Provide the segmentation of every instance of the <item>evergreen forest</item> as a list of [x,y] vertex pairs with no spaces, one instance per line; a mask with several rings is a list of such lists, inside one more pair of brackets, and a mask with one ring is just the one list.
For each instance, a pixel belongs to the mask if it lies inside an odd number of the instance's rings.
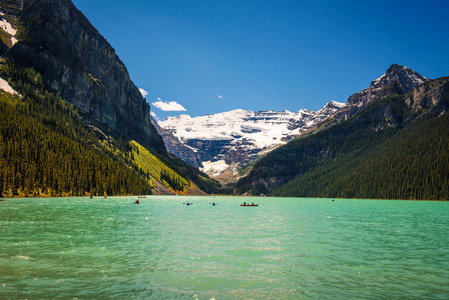
[[[406,95],[385,96],[371,104],[368,108],[351,118],[336,125],[322,128],[308,135],[299,138],[272,152],[258,162],[248,176],[237,183],[238,194],[267,195],[285,197],[313,197],[391,199],[449,200],[449,114],[445,113],[446,107],[441,111],[424,110],[416,111],[406,104]],[[426,86],[446,84],[449,79],[443,78],[438,81],[428,83]],[[447,105],[447,99],[441,99],[440,104]]]
[[[183,190],[185,186],[191,187],[197,182],[199,186],[208,187],[210,192],[217,192],[222,187],[206,175],[179,161],[173,162],[173,158],[152,155],[152,167],[138,162],[139,154],[136,144],[119,135],[106,134],[92,124],[83,120],[75,107],[47,88],[41,75],[31,68],[25,67],[10,59],[0,63],[0,72],[19,94],[15,96],[0,90],[0,197],[59,196],[112,195],[138,195],[149,194],[156,185],[156,179],[173,191]],[[191,180],[186,173],[195,175]]]
[[[5,61],[1,66],[0,72],[8,77],[8,82],[20,95],[13,95],[0,91],[0,196],[56,196],[109,195],[146,194],[151,193],[151,179],[132,165],[132,158],[125,155],[127,146],[125,142],[112,139],[91,128],[84,123],[73,106],[64,101],[60,96],[45,89],[41,76],[32,69],[19,67],[11,61]],[[115,153],[122,153],[121,157]]]

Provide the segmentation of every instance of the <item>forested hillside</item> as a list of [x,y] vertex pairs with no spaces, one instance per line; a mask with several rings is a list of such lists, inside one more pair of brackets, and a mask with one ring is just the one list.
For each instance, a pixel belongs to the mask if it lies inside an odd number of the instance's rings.
[[409,94],[383,97],[372,103],[368,108],[342,123],[294,141],[268,155],[259,162],[247,177],[238,182],[237,189],[238,193],[247,193],[255,195],[264,194],[276,196],[370,198],[395,199],[420,199],[443,200],[449,199],[449,117],[447,113],[449,98],[449,78],[442,78],[424,84]]
[[85,125],[72,105],[68,104],[58,95],[44,89],[41,76],[30,68],[18,68],[10,62],[3,64],[0,70],[2,74],[8,75],[13,86],[23,96],[12,95],[0,90],[0,196],[14,196],[49,195],[53,196],[94,194],[103,195],[147,194],[151,192],[152,181],[148,174],[140,173],[136,167],[132,168],[132,157],[125,155],[128,145],[122,140],[114,140]]
[[13,92],[4,80],[21,96],[1,93],[0,176],[0,196],[109,194],[114,195],[155,193],[160,194],[205,194],[198,186],[213,192],[219,191],[220,186],[199,171],[189,169],[188,165],[175,159],[167,152],[162,138],[151,123],[150,107],[131,79],[125,65],[116,54],[114,49],[70,0],[52,1],[28,0],[0,0],[0,16],[3,26],[0,30],[0,72],[2,87],[6,85],[6,91]]
[[[221,185],[209,179],[206,175],[175,159],[163,156],[159,157],[135,142],[131,142],[124,137],[108,135],[82,118],[75,107],[65,101],[56,93],[50,92],[46,89],[42,76],[31,68],[27,68],[11,60],[5,60],[0,66],[0,73],[6,77],[11,85],[21,96],[0,91],[0,197],[23,196],[53,196],[112,195],[151,194],[153,189],[160,193],[173,193],[204,194],[196,184],[210,192],[218,192]],[[141,161],[144,152],[153,158],[149,161]]]

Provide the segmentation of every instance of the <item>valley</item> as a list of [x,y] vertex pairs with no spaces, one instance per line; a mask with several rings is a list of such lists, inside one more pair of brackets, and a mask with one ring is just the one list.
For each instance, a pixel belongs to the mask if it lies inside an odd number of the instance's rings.
[[31,196],[72,196],[109,194],[128,195],[136,193],[197,195],[224,194],[311,197],[338,197],[446,200],[449,168],[445,162],[449,147],[445,132],[449,99],[447,78],[430,79],[403,65],[393,64],[380,76],[368,83],[366,88],[349,96],[345,103],[330,101],[317,111],[300,108],[296,112],[267,110],[254,111],[237,108],[225,112],[194,117],[184,114],[160,121],[153,118],[152,108],[132,79],[125,65],[108,42],[71,1],[0,0],[0,90],[2,125],[0,129],[0,197]]
[[178,117],[173,117],[158,123],[162,128],[171,132],[173,136],[164,136],[166,144],[174,137],[196,154],[197,159],[201,162],[200,169],[212,177],[223,182],[236,182],[242,174],[241,172],[244,166],[306,132],[310,130],[319,123],[325,120],[345,105],[331,100],[319,111],[314,111],[303,109],[295,113],[287,111],[259,111],[255,112],[238,109],[233,111],[193,118],[187,115],[182,115]]

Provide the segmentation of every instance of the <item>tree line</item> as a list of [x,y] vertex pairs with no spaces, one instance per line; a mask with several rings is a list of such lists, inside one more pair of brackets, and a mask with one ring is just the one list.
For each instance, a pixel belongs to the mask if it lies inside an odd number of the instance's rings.
[[106,193],[110,195],[151,194],[151,180],[149,175],[141,171],[133,164],[128,143],[119,139],[115,140],[91,129],[82,120],[73,106],[65,101],[57,94],[46,89],[42,77],[33,69],[23,67],[8,59],[1,64],[0,71],[20,96],[0,92],[0,196],[79,196],[91,194],[100,195]]
[[[414,111],[406,105],[404,96],[395,95],[379,99],[364,111],[345,121],[309,135],[297,139],[274,151],[259,161],[247,177],[240,180],[237,184],[237,193],[262,194],[275,196],[362,198],[398,199],[449,200],[449,114],[436,114]],[[385,111],[390,112],[386,118]]]

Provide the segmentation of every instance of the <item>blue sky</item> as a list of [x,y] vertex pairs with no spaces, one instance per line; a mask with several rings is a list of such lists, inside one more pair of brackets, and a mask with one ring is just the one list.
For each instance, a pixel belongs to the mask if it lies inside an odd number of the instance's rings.
[[[408,66],[426,77],[435,78],[449,75],[449,17],[449,0],[406,1],[384,0],[375,1],[295,0],[166,0],[162,1],[144,0],[113,1],[109,0],[72,0],[115,49],[117,54],[125,64],[135,85],[147,92],[146,99],[151,104],[152,110],[160,119],[181,114],[196,116],[233,110],[239,108],[249,110],[289,110],[294,112],[303,109],[317,110],[331,100],[346,102],[348,96],[369,86],[370,82],[383,74],[391,64],[396,63]],[[165,111],[174,108],[178,111]]]

